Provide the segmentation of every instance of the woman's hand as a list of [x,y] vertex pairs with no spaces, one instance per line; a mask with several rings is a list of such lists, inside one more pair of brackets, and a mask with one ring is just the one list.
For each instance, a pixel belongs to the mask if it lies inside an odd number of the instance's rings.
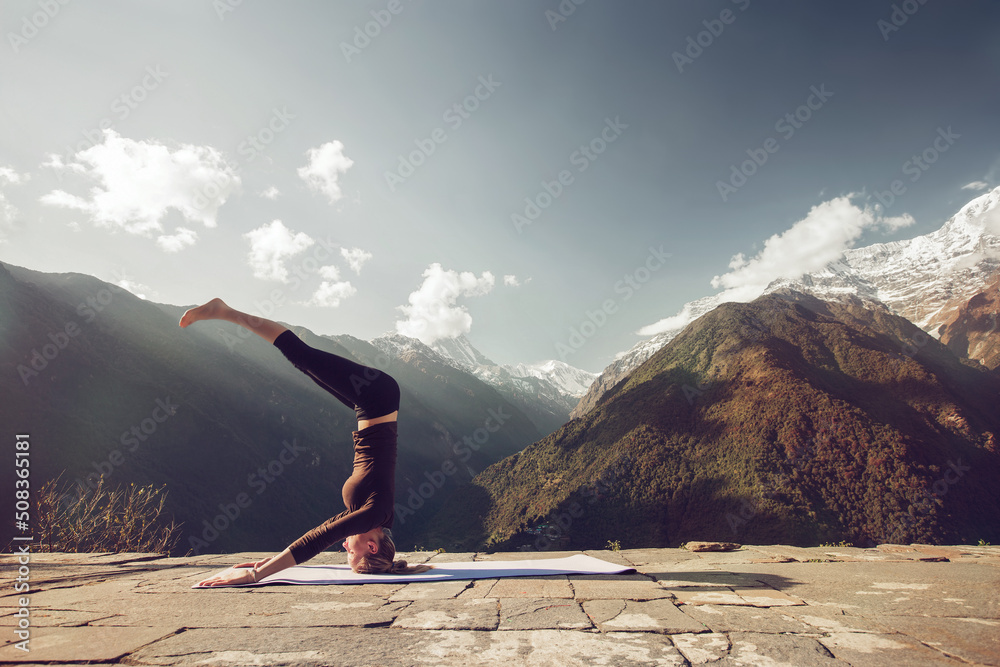
[[255,583],[251,569],[257,564],[251,563],[244,563],[236,566],[219,574],[199,582],[198,586],[227,586],[237,584],[244,584]]
[[276,556],[260,560],[255,563],[249,562],[238,564],[219,574],[204,580],[197,585],[202,586],[219,586],[254,583],[254,577],[251,571],[252,567],[257,569],[256,581],[261,582],[268,576],[295,565],[295,561],[289,549],[285,550]]

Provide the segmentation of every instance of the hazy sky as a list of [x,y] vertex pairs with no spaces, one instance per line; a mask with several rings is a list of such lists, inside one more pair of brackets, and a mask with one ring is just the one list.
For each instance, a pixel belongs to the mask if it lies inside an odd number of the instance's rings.
[[691,299],[796,275],[845,248],[928,233],[983,190],[1000,184],[1000,5],[993,1],[713,2],[573,0],[311,2],[244,0],[81,2],[3,0],[0,14],[0,260],[42,271],[89,273],[158,302],[193,305],[218,295],[237,307],[328,333],[370,338],[396,330],[428,340],[465,333],[484,354],[503,364],[555,358],[596,372]]

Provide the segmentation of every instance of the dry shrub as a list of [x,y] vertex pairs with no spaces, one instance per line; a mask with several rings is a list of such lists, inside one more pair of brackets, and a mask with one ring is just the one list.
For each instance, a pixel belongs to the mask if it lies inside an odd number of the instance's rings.
[[38,527],[38,544],[41,551],[58,552],[169,553],[174,549],[180,537],[180,526],[163,516],[166,497],[165,485],[161,487],[130,485],[113,489],[106,488],[102,477],[93,489],[76,488],[70,491],[60,491],[60,477],[45,482],[37,493],[35,522]]

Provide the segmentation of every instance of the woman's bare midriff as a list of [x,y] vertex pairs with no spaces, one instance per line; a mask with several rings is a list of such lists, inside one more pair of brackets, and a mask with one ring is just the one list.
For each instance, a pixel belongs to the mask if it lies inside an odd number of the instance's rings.
[[387,422],[392,422],[397,421],[398,411],[391,412],[392,413],[371,419],[361,420],[358,421],[358,431],[360,431],[374,425]]

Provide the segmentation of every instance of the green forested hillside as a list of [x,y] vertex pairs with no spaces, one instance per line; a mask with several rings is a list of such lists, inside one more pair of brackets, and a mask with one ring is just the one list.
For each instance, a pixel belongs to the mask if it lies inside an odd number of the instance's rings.
[[963,361],[906,320],[858,303],[835,305],[792,293],[763,297],[750,304],[725,304],[697,321],[610,392],[595,409],[527,449],[488,468],[442,510],[429,530],[431,543],[451,548],[474,548],[485,545],[501,548],[600,548],[610,539],[629,547],[677,545],[693,539],[804,544],[846,540],[859,544],[914,541],[966,543],[1000,538],[1000,507],[994,487],[1000,478],[998,379],[979,365]]

